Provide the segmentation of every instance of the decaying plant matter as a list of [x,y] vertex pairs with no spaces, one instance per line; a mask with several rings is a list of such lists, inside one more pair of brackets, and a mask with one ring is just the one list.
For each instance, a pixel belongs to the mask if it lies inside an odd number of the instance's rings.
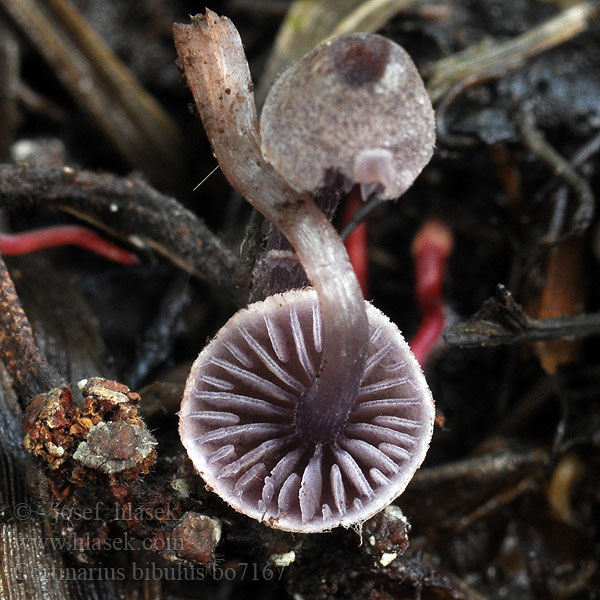
[[[598,522],[598,334],[600,254],[597,200],[600,179],[600,46],[597,1],[488,0],[427,2],[420,0],[216,0],[211,9],[232,19],[244,44],[219,44],[227,19],[213,17],[203,52],[209,74],[198,91],[192,83],[190,55],[176,62],[171,26],[199,10],[190,0],[87,2],[80,0],[0,0],[0,251],[6,249],[0,268],[0,460],[0,597],[10,600],[92,598],[302,598],[309,600],[538,598],[592,600],[600,587]],[[404,126],[380,133],[393,108],[375,93],[390,43],[407,48],[436,107],[436,142],[421,154],[431,161],[399,202],[380,203],[403,187],[392,147]],[[420,371],[412,360],[394,361],[399,327],[421,359],[436,402],[435,430],[426,459],[399,498],[355,529],[335,526],[361,522],[371,511],[369,504],[409,460],[411,438],[425,414],[428,433],[434,413],[417,408],[405,379]],[[177,435],[179,406],[194,357],[205,347],[193,371],[202,379],[188,386],[190,431],[216,481],[252,519],[227,504],[198,476]],[[326,405],[301,425],[309,441],[296,450],[296,398],[318,398],[317,376],[331,398],[357,387],[361,401],[332,418]],[[337,233],[363,224],[360,242],[348,244],[370,304],[364,302]],[[277,227],[251,214],[243,197],[262,203]],[[223,85],[222,70],[242,66],[243,84]],[[296,63],[265,102],[272,81],[308,51],[311,62]],[[296,219],[316,223],[318,240],[297,232]],[[351,353],[328,370],[322,359],[342,349]],[[358,90],[350,116],[342,110],[349,87]],[[254,110],[246,57],[258,89],[258,114]],[[191,95],[209,104],[186,111]],[[92,245],[100,256],[60,242]],[[328,35],[351,34],[338,46]],[[205,131],[200,118],[216,111]]]

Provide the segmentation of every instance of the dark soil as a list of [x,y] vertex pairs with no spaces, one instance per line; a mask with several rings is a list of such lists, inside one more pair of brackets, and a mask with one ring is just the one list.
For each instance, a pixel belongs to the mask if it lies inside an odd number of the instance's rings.
[[[345,530],[307,536],[276,532],[231,511],[194,475],[177,437],[177,401],[190,364],[206,341],[243,303],[249,289],[237,288],[216,262],[204,271],[184,240],[164,253],[127,246],[142,259],[135,267],[120,266],[71,246],[6,260],[43,354],[67,382],[98,375],[119,381],[142,394],[141,410],[158,442],[156,466],[146,475],[140,497],[149,506],[176,505],[177,518],[187,510],[221,519],[222,537],[210,566],[167,552],[148,552],[136,541],[134,551],[67,552],[66,566],[123,570],[85,576],[105,580],[99,585],[79,581],[69,589],[73,597],[92,597],[91,587],[113,597],[140,598],[299,599],[587,599],[600,598],[600,364],[597,328],[559,340],[531,343],[510,328],[502,345],[493,344],[481,321],[477,348],[439,342],[425,369],[436,401],[439,423],[426,461],[404,494],[395,501],[410,522],[410,532],[386,520],[368,522],[362,534]],[[444,283],[448,331],[476,313],[502,283],[532,319],[600,313],[600,241],[597,215],[581,229],[573,225],[586,186],[596,198],[600,191],[600,33],[597,19],[583,33],[512,65],[506,65],[437,100],[438,140],[433,160],[401,200],[377,207],[368,217],[369,297],[410,339],[420,325],[410,247],[417,229],[429,218],[441,218],[453,231],[455,243]],[[217,170],[194,192],[192,189],[217,166],[199,119],[189,107],[192,99],[176,67],[171,25],[201,11],[205,5],[181,0],[73,0],[86,19],[185,133],[176,171],[162,173],[136,165],[137,174],[159,192],[174,198],[203,220],[236,259],[252,212]],[[63,167],[129,177],[133,167],[74,100],[23,31],[7,15],[0,0],[0,160],[8,170],[20,156],[39,169]],[[393,18],[381,32],[404,46],[428,81],[437,61],[489,38],[499,43],[523,34],[560,13],[570,2],[531,0],[450,0],[426,3]],[[214,1],[210,9],[230,17],[240,31],[255,81],[259,79],[288,2]],[[18,231],[59,223],[80,223],[72,210],[61,210],[60,201],[17,201],[4,190],[0,179],[2,230]],[[9,31],[20,52],[18,78],[37,98],[9,103],[2,87],[7,66],[1,49]],[[132,234],[144,238],[145,216],[110,228],[116,242],[126,246]],[[166,211],[165,240],[195,235],[195,221],[175,226]],[[29,598],[20,581],[1,579],[0,598]],[[135,532],[138,540],[153,539],[170,524],[160,519]],[[548,165],[548,146],[571,166],[576,180],[561,175],[559,165]],[[273,563],[274,556],[295,551],[295,561],[285,569]],[[545,137],[545,146],[533,145],[526,122]],[[44,511],[59,504],[51,489],[41,499]],[[71,528],[82,536],[90,524],[83,518]],[[399,556],[388,565],[381,557],[391,548]],[[5,551],[0,534],[0,563],[13,560]],[[122,536],[124,529],[112,524],[112,537]],[[0,488],[10,485],[0,469]],[[190,261],[184,270],[178,260],[183,256]],[[184,481],[185,495],[175,490]]]

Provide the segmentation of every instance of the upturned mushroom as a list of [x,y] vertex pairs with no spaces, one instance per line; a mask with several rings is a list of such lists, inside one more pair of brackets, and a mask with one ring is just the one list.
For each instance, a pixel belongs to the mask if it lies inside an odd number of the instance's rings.
[[[432,398],[420,368],[396,326],[374,306],[366,304],[368,324],[367,361],[362,372],[347,372],[322,365],[323,350],[322,324],[330,315],[321,314],[314,290],[294,290],[253,304],[234,315],[196,359],[188,380],[181,412],[181,437],[195,466],[210,487],[237,510],[280,529],[302,532],[313,532],[360,523],[388,505],[403,491],[426,454],[432,432],[434,413]],[[356,397],[319,397],[318,377],[327,377],[342,390],[349,379],[360,380]]]
[[333,172],[343,176],[348,185],[360,184],[363,200],[375,192],[380,199],[395,199],[405,192],[431,158],[435,140],[434,112],[422,80],[413,62],[404,49],[387,38],[374,34],[356,33],[329,40],[318,46],[283,73],[273,85],[264,104],[260,122],[263,154],[279,174],[297,191],[313,193],[326,185],[328,174]]
[[[337,172],[352,182],[375,186],[385,197],[407,187],[407,171],[417,175],[431,153],[433,131],[424,136],[419,166],[399,166],[393,157],[397,149],[391,142],[378,143],[378,134],[357,146],[355,156],[342,163],[318,163],[310,185],[287,180],[287,171],[276,165],[272,150],[263,155],[249,72],[238,33],[230,21],[208,11],[204,17],[193,17],[191,25],[175,25],[175,41],[185,74],[220,167],[232,185],[288,238],[315,289],[292,290],[253,304],[235,314],[198,357],[188,378],[180,415],[180,436],[194,465],[210,487],[237,510],[279,529],[311,533],[361,523],[391,502],[402,492],[425,456],[433,430],[434,404],[420,367],[396,327],[380,311],[364,301],[339,235],[308,195],[320,186],[328,172]],[[400,84],[410,62],[405,53],[383,37],[361,36],[330,41],[307,56],[313,61],[321,52],[350,86],[369,86],[374,95],[380,82]],[[431,108],[426,101],[424,121],[433,127]]]

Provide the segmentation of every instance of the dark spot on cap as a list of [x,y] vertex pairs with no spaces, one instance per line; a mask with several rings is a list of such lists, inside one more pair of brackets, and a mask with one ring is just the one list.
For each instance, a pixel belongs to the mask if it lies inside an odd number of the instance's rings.
[[333,41],[331,48],[333,66],[345,83],[351,86],[359,86],[378,81],[382,76],[388,61],[390,46],[388,42],[383,38],[376,36],[365,37],[361,36],[349,36]]

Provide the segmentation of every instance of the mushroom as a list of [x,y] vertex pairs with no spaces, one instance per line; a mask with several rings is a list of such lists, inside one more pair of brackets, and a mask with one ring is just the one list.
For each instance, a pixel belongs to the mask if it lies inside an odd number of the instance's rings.
[[[432,433],[435,412],[431,395],[420,367],[396,326],[379,310],[365,302],[369,327],[366,365],[360,375],[359,390],[341,427],[330,427],[339,417],[337,402],[316,402],[311,393],[321,364],[323,352],[322,324],[330,315],[320,313],[316,291],[304,288],[269,297],[236,313],[202,351],[193,366],[187,382],[180,414],[180,436],[194,465],[209,486],[238,511],[280,529],[308,533],[361,523],[392,502],[405,488],[425,456]],[[339,388],[354,373],[337,372]]]
[[[427,93],[414,63],[401,47],[382,36],[359,33],[332,39],[318,46],[282,74],[269,91],[260,119],[261,152],[278,174],[297,192],[307,192],[330,217],[341,196],[357,185],[363,201],[375,194],[379,200],[396,198],[404,193],[430,159],[435,141],[434,113]],[[267,294],[284,290],[290,284],[300,288],[303,272],[291,263],[272,268],[267,261],[278,256],[290,247],[275,229],[268,236],[263,264],[257,269],[251,296],[252,300],[263,299]]]
[[[313,532],[359,523],[382,509],[401,493],[424,458],[433,430],[434,404],[420,368],[396,327],[379,311],[365,302],[341,240],[325,215],[296,182],[289,182],[263,156],[250,76],[238,32],[230,21],[208,10],[204,17],[193,17],[191,25],[175,25],[175,39],[179,57],[221,170],[236,189],[287,237],[314,288],[288,291],[253,304],[235,314],[197,358],[188,379],[180,414],[180,436],[189,456],[209,487],[236,509],[271,526],[290,531]],[[406,68],[405,53],[383,38],[375,35],[375,58],[366,60],[361,47],[373,45],[371,36],[352,38],[349,45],[335,41],[320,47],[326,54],[341,43],[338,59],[350,56],[357,63],[351,70],[336,66],[352,86],[375,86],[370,92],[376,95],[381,78],[399,83]],[[422,168],[409,165],[397,173],[396,148],[389,142],[379,146],[368,145],[351,160],[364,185],[375,185],[385,196],[407,186],[405,171],[417,172]],[[328,163],[324,166],[354,180],[355,174],[342,164]],[[319,188],[326,173],[321,168],[310,191]],[[430,156],[432,133],[422,141],[428,148],[420,154]],[[401,56],[402,68],[395,66]]]
[[261,116],[262,153],[278,172],[296,191],[313,193],[326,185],[328,174],[334,171],[342,175],[349,184],[360,183],[363,199],[375,192],[382,199],[397,198],[404,193],[431,158],[435,139],[434,112],[421,78],[413,62],[404,49],[385,37],[362,32],[329,40],[318,46],[282,74],[269,91]]

